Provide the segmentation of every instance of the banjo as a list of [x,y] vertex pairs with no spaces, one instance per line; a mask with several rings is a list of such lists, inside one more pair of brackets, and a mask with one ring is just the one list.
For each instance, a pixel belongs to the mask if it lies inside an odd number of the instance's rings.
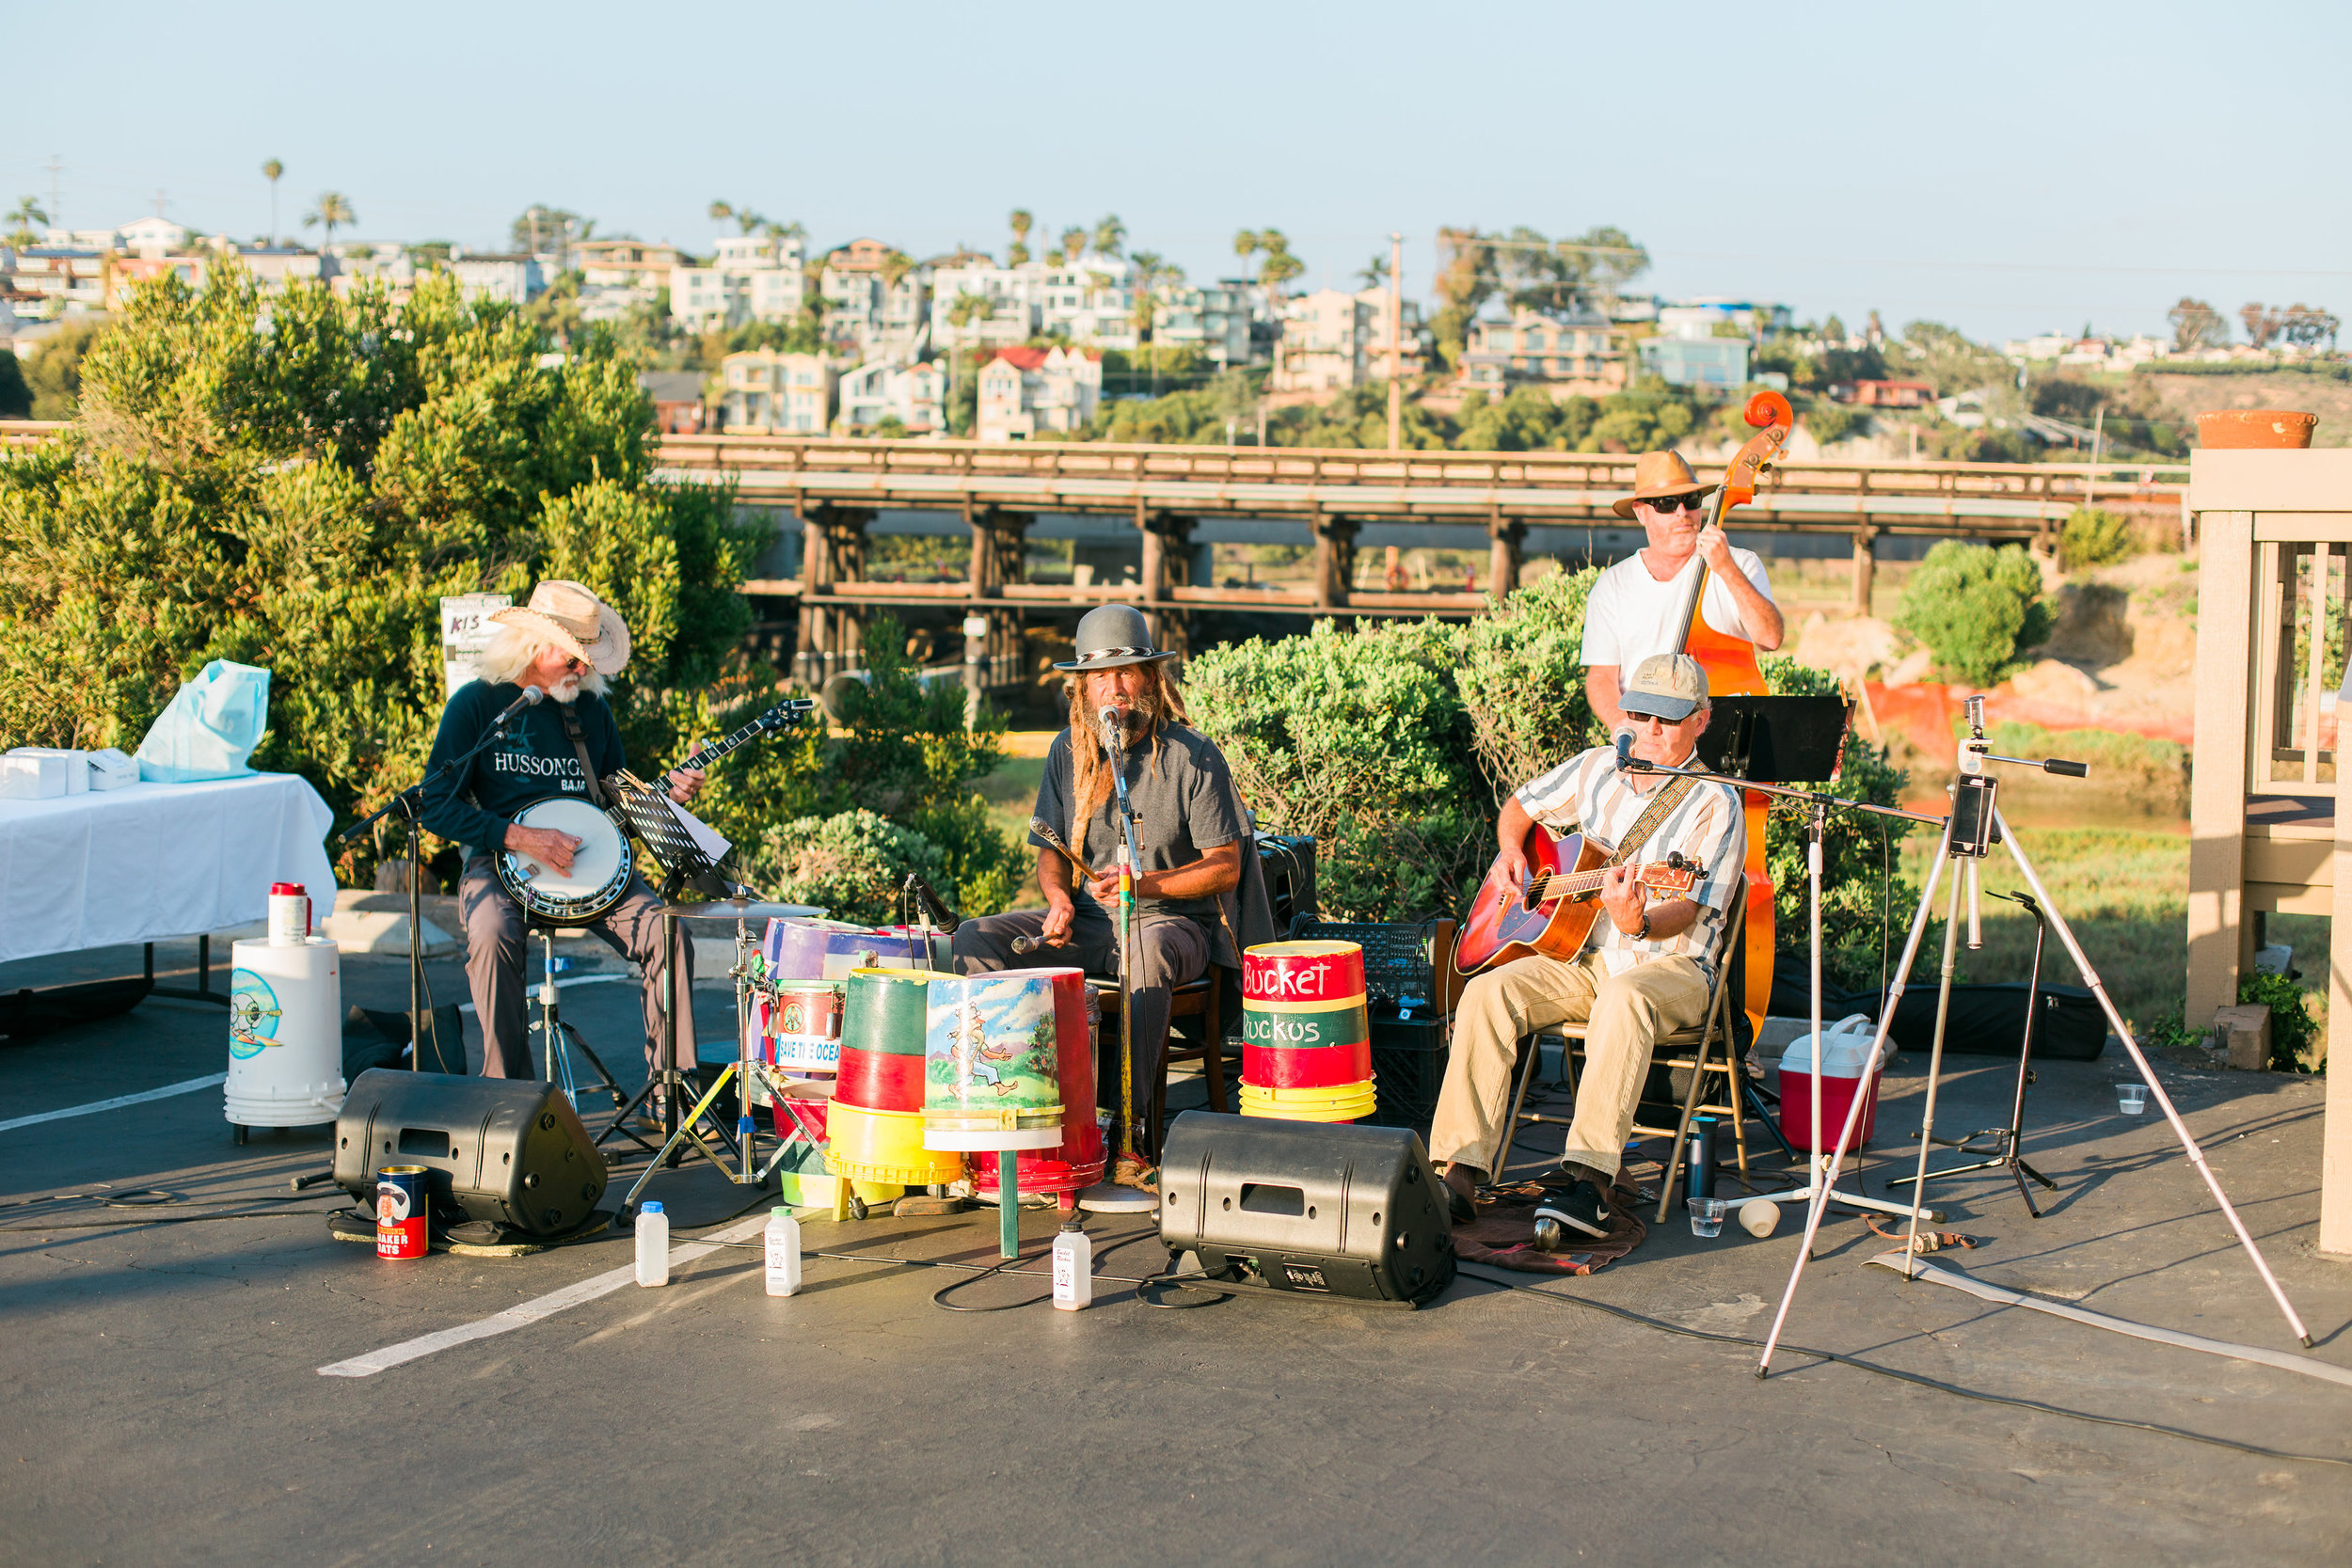
[[[568,871],[561,872],[529,854],[501,848],[492,860],[501,885],[537,921],[557,927],[587,926],[602,918],[620,903],[638,866],[631,832],[645,840],[658,856],[692,847],[694,842],[665,791],[623,770],[599,782],[615,803],[608,810],[578,796],[552,796],[532,802],[513,816],[516,826],[564,833],[580,841]],[[775,705],[736,732],[695,752],[678,766],[683,769],[699,769],[763,735],[792,727],[817,708],[813,701],[794,698]]]

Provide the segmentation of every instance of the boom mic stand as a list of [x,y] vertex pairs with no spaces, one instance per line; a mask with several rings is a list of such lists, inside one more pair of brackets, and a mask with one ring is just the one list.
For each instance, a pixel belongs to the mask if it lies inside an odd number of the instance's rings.
[[1120,1164],[1132,1165],[1136,1158],[1134,1132],[1134,1073],[1135,1045],[1132,1021],[1134,879],[1140,863],[1136,835],[1136,817],[1124,774],[1124,733],[1115,710],[1105,707],[1100,715],[1115,788],[1117,807],[1122,830],[1120,868],[1118,952],[1120,967]]
[[[1736,775],[1690,767],[1675,768],[1629,757],[1628,771],[1680,776],[1766,793],[1807,805],[1807,896],[1810,957],[1810,1019],[1814,1046],[1813,1071],[1810,1075],[1812,1142],[1817,1146],[1804,1186],[1772,1195],[1776,1199],[1810,1199],[1818,1207],[1824,1199],[1846,1207],[1893,1215],[1910,1214],[1913,1208],[1836,1188],[1835,1182],[1845,1148],[1842,1140],[1833,1158],[1819,1152],[1821,1120],[1821,1058],[1820,1043],[1822,1031],[1821,899],[1822,847],[1829,808],[1839,807],[1913,822],[1940,825],[1941,819],[1921,814],[1853,800],[1788,785],[1752,781]],[[1852,1101],[1858,1108],[1867,1096],[1857,1091]]]
[[[1981,770],[1986,761],[2033,768],[2054,774],[2085,778],[2087,765],[2059,759],[2026,759],[1992,754],[1984,732],[1984,698],[1977,696],[1965,700],[1970,737],[1961,744],[1954,809],[1907,939],[1900,970],[1882,1010],[1876,1046],[1883,1047],[1891,1030],[1900,989],[1916,957],[1935,887],[1947,861],[1969,861],[1966,873],[1955,871],[1944,941],[1942,991],[1931,1056],[1918,1164],[1901,1267],[1906,1281],[1916,1277],[1919,1203],[1930,1152],[1954,960],[1961,888],[1977,882],[1976,865],[1996,842],[2003,844],[2108,1021],[2296,1338],[2308,1349],[2311,1338],[2161,1084],[2068,924],[1996,807],[1996,780]],[[1809,1208],[1804,1237],[1755,1374],[1760,1379],[1767,1374],[1822,1215],[1823,1203],[1818,1195]],[[1855,1096],[1836,1147],[1841,1158],[1857,1122],[1865,1097]],[[1981,946],[1974,898],[1969,911],[1972,947]]]
[[[422,793],[430,784],[459,772],[477,756],[505,736],[505,725],[513,715],[543,699],[539,688],[524,688],[528,695],[497,716],[480,740],[464,753],[440,765],[338,835],[336,843],[348,846],[396,810],[403,816],[408,830],[409,1006],[411,1069],[421,1070],[425,1013],[421,996],[424,988],[421,928],[421,806]],[[435,1059],[447,1069],[447,1058],[435,1019],[433,1022]],[[462,1075],[466,1065],[461,1042],[455,1070]]]

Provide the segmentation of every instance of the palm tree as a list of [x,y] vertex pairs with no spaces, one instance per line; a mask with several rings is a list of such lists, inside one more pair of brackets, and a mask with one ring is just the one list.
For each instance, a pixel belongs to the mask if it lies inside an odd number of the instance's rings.
[[1065,263],[1074,264],[1086,252],[1089,238],[1088,231],[1080,228],[1070,228],[1062,231],[1060,238],[1060,254]]
[[797,219],[781,224],[763,219],[760,223],[761,230],[769,238],[805,240],[808,232],[804,225]]
[[724,221],[735,216],[735,210],[731,204],[722,199],[714,199],[708,204],[707,216],[713,222]]
[[1115,214],[1107,214],[1097,223],[1092,239],[1092,248],[1098,253],[1105,256],[1116,257],[1121,253],[1127,230],[1122,221]]
[[25,196],[8,215],[7,221],[10,227],[8,236],[10,244],[21,249],[35,244],[37,237],[32,230],[34,225],[46,226],[50,219],[46,212],[35,197]]
[[282,175],[284,166],[281,161],[273,158],[264,162],[261,168],[270,184],[271,207],[270,245],[275,248],[277,237],[277,225],[278,220],[278,181]]
[[1376,254],[1355,275],[1367,290],[1380,287],[1387,281],[1389,271],[1389,261],[1387,258]]
[[357,223],[356,214],[347,198],[340,193],[330,191],[321,193],[313,209],[304,214],[302,221],[304,227],[323,226],[326,230],[326,246],[331,246],[334,230],[339,226],[347,226]]
[[1009,251],[1008,264],[1016,267],[1025,263],[1031,258],[1025,241],[1035,222],[1032,215],[1026,209],[1014,209],[1009,215],[1009,223],[1013,234],[1013,243]]
[[1305,263],[1290,254],[1288,238],[1279,230],[1272,229],[1259,231],[1245,230],[1237,231],[1234,243],[1235,253],[1244,258],[1263,253],[1258,280],[1266,296],[1267,307],[1270,314],[1276,310],[1281,286],[1305,272]]

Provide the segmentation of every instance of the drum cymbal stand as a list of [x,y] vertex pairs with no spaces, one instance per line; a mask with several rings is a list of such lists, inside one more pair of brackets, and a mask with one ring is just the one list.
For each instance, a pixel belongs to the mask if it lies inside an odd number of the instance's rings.
[[[1928,1142],[1963,1153],[1989,1154],[1989,1158],[1915,1176],[1896,1178],[1887,1183],[1889,1190],[1982,1170],[2006,1170],[2012,1178],[2031,1218],[2042,1218],[2032,1198],[2027,1178],[2049,1191],[2058,1192],[2057,1184],[2026,1162],[2020,1153],[2026,1091],[2034,1079],[2031,1069],[2031,1054],[2041,1006],[2040,979],[2049,922],[2037,900],[2029,894],[2006,895],[1995,892],[1990,895],[2022,904],[2036,921],[2036,936],[2030,967],[2026,1022],[2023,1033],[2011,1114],[2007,1126],[1980,1130],[1957,1138],[1931,1137]],[[1998,1140],[1992,1150],[1978,1147],[1977,1140],[1987,1138]]]
[[554,927],[542,926],[535,927],[542,943],[543,973],[537,997],[541,1016],[530,1027],[542,1036],[544,1080],[561,1086],[574,1109],[578,1109],[580,1090],[570,1054],[575,1050],[586,1057],[601,1085],[589,1092],[609,1094],[616,1110],[627,1103],[627,1096],[576,1028],[561,1020],[555,956],[553,952]]
[[462,1040],[455,1045],[453,1069],[450,1064],[453,1054],[438,1037],[437,1022],[424,1004],[423,993],[429,989],[423,972],[423,944],[421,935],[421,816],[423,792],[443,778],[459,776],[475,757],[503,738],[509,719],[543,698],[538,688],[526,688],[523,697],[495,717],[480,740],[467,752],[428,771],[423,778],[395,794],[382,806],[353,823],[335,841],[346,847],[372,831],[375,823],[397,812],[404,816],[408,830],[409,1018],[411,1032],[409,1066],[423,1070],[423,1032],[429,1023],[433,1031],[433,1054],[441,1070],[463,1074],[467,1067]]
[[[1984,698],[1975,695],[1964,703],[1970,737],[1961,743],[1953,817],[1947,822],[1942,852],[1933,865],[1907,942],[1895,987],[1888,991],[1878,1030],[1882,1046],[1891,1027],[1902,980],[1915,958],[1936,882],[1947,862],[1967,861],[1967,874],[1956,870],[1944,942],[1943,989],[1931,1053],[1910,1225],[1902,1249],[1901,1268],[1907,1281],[1916,1277],[1919,1200],[1933,1139],[1933,1124],[1954,958],[1962,880],[1976,883],[1975,866],[1997,842],[2005,847],[2137,1070],[2294,1335],[2308,1348],[2311,1338],[2152,1068],[2100,977],[1995,804],[1996,780],[1982,770],[1986,761],[2028,767],[2059,776],[2087,777],[2086,765],[2060,759],[2022,759],[1991,753],[1984,731]],[[1823,1206],[1818,1196],[1809,1209],[1804,1237],[1755,1374],[1766,1377],[1820,1220]],[[1852,1135],[1866,1097],[1855,1095],[1836,1147],[1840,1157]],[[1972,948],[1981,946],[1974,900],[1969,911]]]

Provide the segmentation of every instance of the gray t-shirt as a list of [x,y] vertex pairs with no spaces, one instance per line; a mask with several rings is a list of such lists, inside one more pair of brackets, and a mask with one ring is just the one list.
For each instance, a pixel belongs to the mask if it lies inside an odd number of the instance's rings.
[[[1227,765],[1216,746],[1194,729],[1171,723],[1162,728],[1156,745],[1137,743],[1123,752],[1142,872],[1164,870],[1195,863],[1208,850],[1244,838],[1246,822]],[[1050,747],[1034,813],[1071,841],[1090,866],[1104,873],[1115,868],[1121,837],[1114,789],[1084,828],[1083,839],[1071,837],[1074,796],[1071,732],[1066,727]],[[1208,932],[1213,961],[1230,967],[1239,964],[1219,917],[1220,900],[1215,895],[1192,899],[1136,899],[1137,913],[1182,913],[1197,919]],[[1108,921],[1115,916],[1080,886],[1073,895],[1077,919]],[[1051,847],[1032,832],[1028,843],[1041,850]]]

